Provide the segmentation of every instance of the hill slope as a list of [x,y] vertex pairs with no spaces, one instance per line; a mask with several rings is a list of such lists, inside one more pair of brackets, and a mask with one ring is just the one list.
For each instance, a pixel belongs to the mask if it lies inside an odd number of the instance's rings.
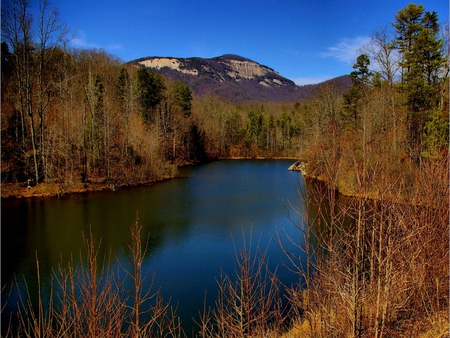
[[[196,57],[188,58],[160,57],[148,57],[135,60],[130,63],[151,68],[156,72],[187,84],[196,95],[203,96],[214,94],[228,101],[239,103],[255,101],[260,102],[292,102],[307,99],[313,95],[319,84],[314,85],[298,86],[292,81],[284,77],[273,69],[246,58],[240,56],[227,54],[222,56],[209,59]],[[328,81],[334,82],[345,92],[351,84],[350,78],[345,75]]]

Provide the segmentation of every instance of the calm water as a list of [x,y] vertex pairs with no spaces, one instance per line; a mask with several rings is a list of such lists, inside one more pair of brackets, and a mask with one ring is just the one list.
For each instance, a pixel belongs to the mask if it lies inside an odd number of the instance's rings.
[[[155,275],[155,288],[160,288],[165,299],[171,296],[174,304],[178,303],[178,313],[181,317],[187,332],[193,325],[191,318],[202,309],[206,290],[208,300],[211,305],[217,294],[216,278],[220,276],[221,268],[225,273],[233,274],[235,250],[243,245],[243,232],[247,242],[263,248],[269,245],[268,254],[270,267],[279,266],[278,276],[288,285],[298,280],[281,265],[285,258],[276,243],[276,230],[285,231],[295,238],[299,238],[300,233],[288,218],[287,213],[294,214],[289,202],[301,210],[302,204],[299,191],[305,188],[300,174],[286,170],[292,161],[247,160],[243,161],[222,161],[180,170],[184,177],[145,187],[123,189],[113,192],[90,193],[49,199],[2,200],[1,212],[2,238],[2,285],[11,283],[14,275],[32,279],[37,252],[43,277],[48,279],[52,269],[62,260],[64,264],[69,260],[72,252],[76,258],[83,247],[83,233],[88,234],[90,227],[95,238],[102,239],[100,252],[105,255],[111,248],[120,255],[129,237],[129,228],[135,222],[137,213],[145,234],[150,232],[150,246],[144,269]],[[286,240],[286,245],[293,249]]]

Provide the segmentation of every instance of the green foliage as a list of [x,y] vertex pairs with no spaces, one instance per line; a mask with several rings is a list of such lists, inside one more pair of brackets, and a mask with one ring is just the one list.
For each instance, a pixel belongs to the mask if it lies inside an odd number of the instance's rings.
[[371,86],[375,88],[380,88],[382,85],[384,81],[381,73],[377,71],[378,72],[374,72],[371,81]]
[[398,12],[395,16],[395,21],[393,25],[396,29],[398,35],[396,41],[397,47],[401,53],[407,53],[411,50],[413,43],[414,37],[418,35],[420,31],[421,27],[421,18],[423,14],[424,10],[423,5],[416,5],[412,3],[406,7]]
[[99,75],[95,74],[92,75],[92,80],[90,85],[92,85],[92,92],[93,96],[91,99],[88,95],[88,101],[92,99],[93,99],[93,102],[88,103],[92,105],[94,113],[101,113],[103,109],[103,99],[104,87],[101,79]]
[[258,144],[258,139],[263,129],[264,121],[264,117],[262,113],[262,107],[256,109],[249,112],[247,116],[249,121],[248,122],[246,141],[248,145],[253,144]]
[[350,74],[353,83],[346,94],[344,94],[344,109],[343,114],[347,128],[354,129],[358,122],[361,106],[361,101],[365,96],[373,83],[372,81],[374,73],[369,70],[370,60],[366,54],[362,54],[357,58],[356,62],[353,66],[354,71]]
[[197,125],[193,123],[189,125],[188,134],[188,141],[190,146],[190,150],[188,155],[190,160],[194,162],[202,162],[207,160],[207,156],[205,152],[204,145],[205,147],[204,133],[201,132],[197,126]]
[[122,108],[125,106],[126,94],[127,89],[126,89],[130,81],[129,73],[128,73],[127,69],[122,67],[120,70],[119,76],[117,80],[116,89],[116,98],[118,105]]
[[442,71],[445,64],[445,59],[443,53],[443,42],[439,35],[438,13],[425,11],[422,5],[410,4],[395,15],[396,20],[393,25],[396,29],[397,34],[394,44],[398,49],[401,55],[400,65],[403,70],[403,74],[401,87],[406,95],[406,102],[408,110],[408,137],[409,151],[415,159],[419,159],[421,144],[425,123],[430,120],[434,110],[438,109],[440,90],[439,85],[442,80]]
[[362,94],[358,87],[354,86],[351,86],[346,94],[344,94],[344,106],[345,110],[343,112],[344,118],[346,121],[346,126],[354,128],[356,127],[360,110],[360,99],[362,98]]
[[448,149],[449,143],[449,123],[448,116],[445,116],[441,111],[437,110],[431,116],[429,121],[425,123],[424,132],[424,137],[423,146],[424,150],[421,155],[424,157],[433,157],[431,158],[439,157],[442,150]]
[[279,119],[277,119],[276,123],[279,127],[281,130],[283,147],[286,146],[290,146],[292,136],[294,135],[294,127],[292,124],[292,120],[290,116],[285,112],[283,112]]
[[369,57],[365,54],[361,54],[357,59],[355,64],[353,66],[354,71],[349,74],[351,78],[354,86],[360,88],[361,90],[369,85],[370,79],[373,75],[373,72],[369,70],[370,62]]
[[177,81],[176,81],[173,86],[173,91],[174,103],[180,107],[182,111],[185,116],[189,116],[191,114],[192,102],[192,95],[191,91],[188,86],[184,83]]
[[227,118],[225,123],[226,127],[226,137],[228,144],[228,146],[242,143],[242,140],[244,140],[246,133],[246,131],[243,126],[243,120],[241,116],[237,111],[233,111]]
[[[2,118],[2,167],[10,180],[23,180],[34,173],[39,178],[75,182],[80,175],[87,181],[104,177],[126,181],[130,175],[140,182],[159,176],[155,172],[165,174],[168,163],[184,164],[208,157],[213,158],[265,156],[308,156],[307,148],[323,167],[336,168],[340,165],[363,167],[359,162],[382,138],[385,149],[392,139],[394,154],[405,154],[415,159],[439,152],[446,144],[445,132],[447,120],[435,117],[436,111],[444,111],[448,105],[447,94],[441,94],[443,77],[443,42],[438,36],[439,28],[436,12],[425,12],[422,6],[411,5],[397,14],[395,25],[397,37],[388,43],[391,36],[385,35],[384,45],[389,51],[386,57],[401,53],[402,84],[385,83],[371,67],[371,60],[381,63],[371,52],[358,56],[351,74],[353,85],[343,98],[340,88],[328,84],[320,87],[314,100],[280,104],[272,103],[235,105],[214,97],[196,98],[185,83],[168,80],[147,68],[123,64],[112,56],[98,50],[65,52],[62,48],[55,49],[42,77],[42,93],[35,90],[39,85],[36,74],[37,50],[31,34],[14,44],[2,44]],[[375,155],[383,158],[390,149]],[[393,167],[398,156],[390,161]]]
[[268,127],[267,122],[265,119],[264,122],[261,127],[261,130],[258,136],[257,143],[259,148],[264,149],[268,149]]
[[147,68],[139,68],[136,75],[137,79],[138,96],[138,100],[141,106],[141,113],[144,121],[149,122],[153,120],[153,118],[151,115],[151,111],[160,103],[163,98],[163,93],[165,89],[164,81],[163,77],[159,74],[155,74],[151,69]]
[[443,55],[443,42],[439,35],[438,13],[425,11],[422,5],[409,4],[405,9],[399,11],[396,17],[396,22],[392,25],[396,28],[397,36],[394,42],[402,56],[400,64],[403,69],[403,87],[407,94],[408,98],[408,106],[411,112],[434,109],[436,102],[436,90],[435,85],[441,81],[440,77],[441,71],[445,63],[445,59]]
[[[354,71],[350,74],[353,84],[343,98],[331,88],[322,87],[317,93],[310,105],[312,113],[306,115],[306,134],[301,136],[307,145],[304,157],[308,159],[308,171],[313,175],[321,175],[332,187],[335,183],[339,190],[351,192],[362,189],[371,193],[385,189],[394,191],[408,187],[407,195],[413,192],[421,195],[420,187],[412,188],[418,171],[430,162],[429,158],[442,160],[449,148],[449,127],[448,116],[442,113],[448,106],[448,81],[442,40],[439,36],[438,18],[436,12],[428,12],[420,5],[411,4],[397,13],[393,26],[396,31],[395,38],[385,31],[373,37],[370,45],[364,48],[368,55],[363,54],[358,57],[353,67]],[[377,63],[378,69],[389,75],[383,79],[381,74],[371,67],[372,58]],[[397,66],[402,77],[400,83],[394,83]]]

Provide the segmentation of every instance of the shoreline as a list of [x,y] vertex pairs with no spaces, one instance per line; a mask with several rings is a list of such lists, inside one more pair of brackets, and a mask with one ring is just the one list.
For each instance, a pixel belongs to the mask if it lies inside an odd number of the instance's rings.
[[[1,199],[41,198],[58,197],[89,192],[112,191],[121,188],[144,186],[180,177],[177,173],[176,175],[167,175],[151,180],[139,182],[123,182],[118,184],[114,182],[106,182],[106,179],[95,182],[78,182],[70,184],[50,182],[48,183],[41,183],[28,188],[26,182],[16,183],[1,183]],[[182,165],[177,167],[178,168],[195,165],[204,164],[215,161],[230,160],[289,160],[298,161],[298,157],[227,157],[225,158],[219,158],[211,159],[203,163],[194,163]]]
[[150,185],[167,180],[176,178],[179,176],[174,175],[172,176],[165,176],[152,180],[134,183],[128,182],[117,184],[113,182],[86,182],[88,183],[79,182],[71,184],[57,183],[42,183],[29,188],[25,186],[27,183],[1,183],[1,200],[11,199],[34,198],[43,198],[60,197],[68,195],[79,194],[88,192],[115,191],[118,189],[123,188],[145,186]]

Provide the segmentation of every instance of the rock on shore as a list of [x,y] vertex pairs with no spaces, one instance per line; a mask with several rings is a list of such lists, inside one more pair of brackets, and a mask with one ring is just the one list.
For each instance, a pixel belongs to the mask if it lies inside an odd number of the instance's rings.
[[306,173],[305,169],[306,167],[306,163],[304,161],[300,160],[293,164],[287,169],[290,171],[300,171],[304,176]]

